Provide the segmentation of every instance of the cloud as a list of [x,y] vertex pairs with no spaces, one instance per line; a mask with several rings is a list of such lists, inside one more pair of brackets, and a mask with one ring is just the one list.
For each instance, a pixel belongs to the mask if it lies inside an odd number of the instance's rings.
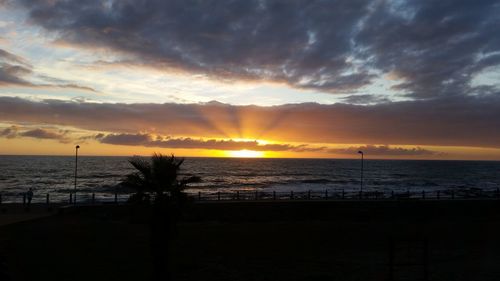
[[215,139],[240,138],[261,139],[289,143],[326,143],[351,144],[355,143],[374,144],[459,146],[500,148],[500,94],[474,97],[456,97],[449,99],[395,102],[371,105],[358,105],[342,104],[324,105],[312,103],[294,104],[267,107],[259,106],[236,106],[214,102],[202,104],[139,104],[83,103],[55,100],[35,101],[9,97],[0,97],[0,121],[16,123],[47,124],[72,127],[86,130],[119,134],[135,134],[139,132],[167,136]]
[[470,86],[471,79],[483,70],[500,64],[499,2],[495,0],[475,1],[376,1],[347,0],[339,1],[282,1],[274,0],[200,1],[194,2],[153,0],[93,1],[46,1],[22,0],[14,2],[28,10],[30,21],[57,35],[58,41],[77,46],[113,50],[124,62],[171,70],[202,74],[218,79],[243,79],[275,81],[295,87],[330,92],[350,92],[371,84],[374,77],[392,76],[396,82],[394,89],[416,99],[481,93],[483,88]]
[[94,138],[102,143],[118,145],[137,145],[149,147],[179,148],[188,149],[201,149],[224,150],[244,150],[242,149],[261,151],[292,151],[296,152],[315,151],[320,151],[324,149],[323,147],[319,148],[310,147],[306,145],[274,144],[261,144],[256,141],[238,141],[230,139],[226,140],[211,139],[177,138],[156,136],[149,134],[140,133],[136,134],[118,134],[98,135]]
[[333,149],[328,149],[328,152],[338,154],[346,154],[353,155],[358,153],[358,151],[363,151],[366,155],[385,156],[408,156],[437,155],[441,153],[435,151],[424,149],[420,147],[408,148],[397,147],[393,147],[386,145],[382,145],[378,146],[374,145],[367,145],[363,146]]
[[30,66],[28,62],[23,58],[19,56],[15,55],[4,50],[0,49],[0,59],[3,61],[14,63],[27,66],[29,67]]
[[[27,62],[24,58],[11,53],[4,50],[0,49],[0,87],[11,86],[16,86],[38,88],[67,88],[71,89],[96,92],[93,88],[76,84],[63,80],[41,75],[37,75],[33,70],[33,66]],[[45,83],[34,83],[30,81],[35,75],[40,79],[47,82]]]
[[0,86],[10,85],[33,86],[33,84],[23,79],[22,77],[32,74],[31,65],[27,63],[25,59],[1,49],[0,50]]
[[18,132],[19,128],[18,126],[13,125],[7,128],[2,129],[4,130],[0,130],[0,137],[2,137],[10,139],[17,137]]
[[[394,147],[387,145],[378,145],[353,146],[342,148],[335,148],[305,144],[269,143],[260,143],[256,141],[224,139],[209,139],[182,137],[165,137],[158,135],[143,133],[137,133],[133,134],[125,133],[113,133],[107,134],[99,133],[92,135],[87,135],[76,138],[81,141],[95,140],[104,144],[163,148],[178,149],[198,149],[221,150],[251,150],[255,151],[294,152],[298,153],[309,152],[314,152],[330,154],[335,154],[356,155],[359,150],[364,151],[366,155],[383,156],[403,156],[442,155],[442,153],[417,147],[411,148]],[[58,140],[63,143],[69,143],[75,138],[71,136],[71,132],[44,128],[38,128],[26,130],[14,125],[0,131],[0,137],[11,139],[22,137],[28,137],[40,139],[47,139]]]
[[39,139],[48,139],[57,140],[62,143],[67,143],[71,142],[71,138],[68,137],[68,131],[48,129],[44,128],[27,129],[23,129],[15,125],[10,126],[10,127],[0,130],[0,137],[11,139],[23,137],[27,137]]
[[358,22],[366,12],[366,1],[321,2],[299,1],[292,2],[274,1],[201,1],[197,2],[148,0],[140,2],[132,1],[88,1],[83,5],[77,1],[26,1],[19,1],[29,12],[30,21],[58,35],[58,42],[83,47],[111,49],[122,55],[123,62],[193,73],[199,73],[218,79],[266,80],[289,84],[293,87],[337,92],[350,91],[369,84],[374,75],[365,67],[352,61],[352,35]]
[[102,143],[120,145],[146,145],[152,142],[152,137],[148,134],[109,134],[107,135],[101,134],[98,135],[94,138],[98,140]]
[[469,95],[481,92],[481,88],[472,87],[470,83],[472,78],[486,68],[500,65],[500,34],[498,29],[500,6],[499,1],[492,0],[479,2],[467,1],[391,1],[377,1],[370,13],[363,21],[360,30],[355,39],[357,43],[363,46],[365,53],[369,56],[375,68],[396,78],[400,83],[393,87],[397,90],[404,91],[409,95],[415,98],[433,98],[439,96]]
[[23,132],[18,135],[22,136],[35,138],[44,139],[58,139],[60,140],[65,138],[64,134],[59,133],[45,129],[38,128],[36,129],[30,130]]
[[345,102],[351,104],[361,104],[359,105],[368,104],[386,103],[390,102],[390,100],[386,98],[380,97],[373,95],[366,94],[362,94],[360,95],[350,95],[341,99]]
[[165,138],[149,134],[139,133],[137,134],[110,134],[106,135],[100,134],[95,136],[95,139],[102,143],[117,145],[142,146],[148,147],[194,149],[229,150],[277,151],[302,152],[321,152],[331,154],[337,154],[356,155],[360,149],[367,155],[384,156],[412,156],[435,155],[440,155],[441,153],[419,147],[410,148],[394,147],[387,145],[368,145],[356,147],[338,148],[330,148],[323,146],[319,147],[306,144],[293,145],[291,144],[261,144],[256,141],[246,141],[224,140],[208,139],[210,140],[187,138]]

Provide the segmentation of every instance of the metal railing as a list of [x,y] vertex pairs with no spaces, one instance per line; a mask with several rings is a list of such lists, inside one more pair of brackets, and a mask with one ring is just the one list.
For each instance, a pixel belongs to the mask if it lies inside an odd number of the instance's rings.
[[477,199],[500,199],[500,190],[484,190],[480,189],[468,190],[443,190],[429,191],[425,190],[417,191],[413,190],[399,191],[347,191],[343,189],[337,190],[322,190],[324,191],[312,190],[301,192],[291,191],[287,192],[265,191],[241,191],[223,192],[219,191],[215,192],[199,192],[194,196],[197,201],[225,201],[272,200],[434,200]]
[[[31,203],[36,204],[44,203],[48,205],[51,204],[98,204],[115,203],[115,204],[128,202],[131,194],[113,193],[85,193],[71,192],[66,194],[58,194],[54,197],[52,193],[41,194],[37,194],[33,196]],[[27,194],[11,195],[13,194],[8,195],[0,194],[0,204],[5,204],[14,203],[26,205],[29,201]]]
[[[287,192],[258,190],[254,191],[237,191],[225,192],[221,191],[209,192],[197,192],[199,193],[188,192],[188,196],[197,201],[228,201],[295,200],[406,200],[449,200],[500,199],[500,189],[490,190],[474,189],[462,190],[456,189],[429,191],[424,190],[418,191],[413,190],[399,191],[364,191],[364,192],[340,189],[333,190],[329,189],[321,191],[313,190],[302,192],[291,191]],[[36,194],[33,198],[31,203],[60,204],[108,204],[113,203],[117,204],[127,202],[132,194],[114,193],[94,193],[72,192],[65,194],[58,193],[55,197],[51,193],[43,194]],[[11,203],[17,203],[28,204],[28,199],[26,194],[10,195],[0,194],[0,204]]]

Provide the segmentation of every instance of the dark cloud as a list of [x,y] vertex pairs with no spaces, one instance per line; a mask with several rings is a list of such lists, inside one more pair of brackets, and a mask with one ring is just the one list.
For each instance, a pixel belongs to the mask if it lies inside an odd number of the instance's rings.
[[[63,80],[36,74],[33,70],[33,68],[24,58],[0,49],[0,87],[5,86],[14,86],[31,87],[42,88],[46,87],[51,88],[66,88],[79,90],[96,92],[92,87],[83,86]],[[35,76],[48,83],[34,83],[29,80],[34,76]]]
[[474,97],[457,97],[450,99],[396,102],[362,106],[343,104],[323,105],[311,103],[282,105],[269,107],[253,106],[235,106],[218,103],[196,104],[136,104],[82,103],[53,100],[38,102],[9,97],[0,97],[0,121],[18,123],[48,124],[70,126],[82,129],[121,134],[134,134],[141,132],[179,137],[215,138],[231,138],[266,139],[280,142],[317,143],[347,143],[410,145],[436,145],[490,147],[500,148],[500,94]]
[[3,128],[5,129],[0,130],[0,137],[2,137],[10,139],[17,137],[18,132],[19,128],[19,127],[13,125],[7,128]]
[[95,139],[99,140],[102,143],[120,145],[146,145],[152,142],[152,137],[148,134],[110,134],[108,135],[100,134],[95,136]]
[[333,92],[349,91],[370,84],[374,77],[388,74],[399,81],[394,88],[415,98],[426,98],[440,96],[478,94],[483,89],[470,86],[471,79],[483,70],[500,64],[500,3],[496,0],[470,1],[438,0],[377,1],[346,0],[342,1],[284,1],[280,0],[198,1],[129,0],[117,1],[48,1],[22,0],[18,2],[28,10],[30,21],[58,34],[59,41],[85,47],[102,47],[114,50],[124,55],[124,62],[204,74],[221,79],[259,79],[283,82],[294,87]]
[[18,56],[1,49],[0,50],[0,86],[7,85],[13,85],[32,86],[33,84],[22,78],[26,76],[32,74],[31,66],[22,58]]
[[0,63],[0,86],[10,85],[25,86],[34,86],[34,85],[21,77],[28,75],[32,73],[31,69],[26,68],[22,66],[16,65],[11,65],[4,63]]
[[200,73],[220,79],[254,79],[284,82],[295,87],[319,89],[327,91],[348,91],[368,84],[373,76],[364,66],[354,64],[351,39],[358,22],[366,13],[366,1],[353,0],[345,1],[200,1],[196,2],[151,0],[147,1],[86,1],[84,5],[78,1],[27,1],[19,1],[29,10],[31,21],[59,34],[59,41],[85,47],[103,47],[113,49],[129,56],[125,61],[162,68]]
[[23,58],[14,54],[8,52],[4,50],[0,49],[0,60],[3,62],[8,62],[26,66],[30,67],[29,63]]
[[22,132],[18,134],[19,136],[35,138],[40,139],[49,139],[58,140],[63,143],[67,143],[71,141],[66,137],[66,132],[56,131],[46,129],[42,128],[37,128],[35,129],[29,130]]
[[368,155],[381,156],[425,156],[443,154],[438,152],[421,148],[422,147],[407,148],[397,147],[393,147],[386,145],[382,145],[378,146],[374,145],[364,145],[366,146],[353,147],[333,149],[328,149],[328,152],[338,154],[345,154],[352,155],[357,154],[359,150]]
[[292,151],[296,152],[315,151],[320,151],[325,149],[323,148],[316,148],[305,145],[275,144],[260,144],[256,141],[241,141],[231,140],[204,139],[160,137],[154,136],[150,134],[139,133],[137,134],[118,134],[98,135],[94,138],[102,143],[118,145],[135,145],[151,147],[177,148],[190,149],[202,149],[225,150],[243,150],[243,149],[259,151]]
[[39,139],[50,139],[57,140],[62,143],[68,143],[72,140],[69,136],[70,131],[66,130],[61,130],[45,128],[36,128],[32,129],[26,128],[22,128],[19,126],[14,125],[0,130],[0,137],[11,139],[23,137],[27,137]]
[[136,134],[110,134],[106,135],[100,134],[95,137],[99,142],[109,144],[167,148],[198,149],[227,150],[236,150],[271,151],[308,152],[320,152],[332,154],[337,154],[356,155],[360,149],[367,155],[382,156],[424,156],[437,155],[442,154],[435,151],[424,149],[420,147],[409,148],[393,147],[386,145],[368,145],[356,147],[338,148],[330,148],[323,146],[312,146],[305,144],[294,145],[288,144],[260,144],[256,141],[217,140],[213,139],[206,140],[202,139],[184,138],[165,138],[156,136],[149,134],[140,133]]
[[355,41],[365,48],[366,55],[371,57],[374,67],[403,81],[394,87],[406,92],[414,98],[428,98],[439,96],[474,94],[481,92],[481,88],[475,88],[470,85],[471,79],[481,71],[491,66],[496,66],[500,64],[500,31],[498,27],[500,23],[500,4],[497,0],[483,1],[455,1],[451,0],[437,1],[379,1],[373,8],[371,13],[364,21],[359,33],[355,36]]
[[35,85],[33,86],[40,87],[50,87],[66,89],[71,89],[80,90],[84,91],[97,92],[96,90],[92,88],[87,86],[83,86],[71,81],[66,80],[38,74],[37,78],[44,81],[44,83]]

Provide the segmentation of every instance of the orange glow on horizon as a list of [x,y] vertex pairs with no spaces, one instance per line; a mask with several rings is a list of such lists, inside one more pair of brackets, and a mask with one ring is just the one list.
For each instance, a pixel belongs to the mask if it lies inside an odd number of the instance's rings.
[[[180,157],[210,157],[251,158],[335,158],[339,159],[344,158],[351,158],[358,159],[359,154],[346,154],[326,153],[322,151],[308,151],[300,152],[292,151],[264,150],[266,151],[244,149],[240,150],[229,150],[184,148],[166,148],[135,146],[104,144],[94,140],[66,143],[62,143],[56,140],[25,138],[0,138],[0,155],[74,155],[75,151],[74,148],[76,144],[80,145],[79,155],[86,156],[127,156],[140,155],[147,156],[157,152],[168,155],[173,154]],[[475,147],[441,146],[418,146],[426,149],[439,152],[439,154],[429,155],[379,155],[365,154],[365,159],[424,159],[447,160],[500,160],[500,149],[491,148]],[[329,144],[319,143],[314,146],[323,146],[331,148],[343,148],[352,146],[356,147],[363,144]],[[401,146],[400,147],[411,149],[416,146]],[[300,144],[290,143],[294,145]]]

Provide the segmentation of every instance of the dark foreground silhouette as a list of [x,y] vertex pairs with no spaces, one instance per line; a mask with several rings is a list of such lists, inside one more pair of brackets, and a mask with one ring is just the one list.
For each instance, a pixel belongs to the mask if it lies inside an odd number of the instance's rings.
[[500,244],[500,201],[450,201],[334,202],[292,202],[202,203],[189,206],[178,225],[178,235],[172,239],[167,253],[169,260],[152,260],[150,241],[150,225],[134,206],[115,206],[83,207],[66,210],[61,214],[33,221],[0,227],[0,244],[3,275],[15,280],[151,280],[154,276],[153,265],[166,266],[168,262],[172,280],[433,280],[500,280]]
[[136,193],[131,198],[129,203],[133,205],[134,209],[141,215],[143,220],[149,221],[150,231],[150,248],[152,263],[152,280],[170,280],[170,269],[169,252],[173,237],[177,230],[177,223],[180,215],[187,202],[187,197],[183,190],[188,183],[195,182],[199,180],[196,176],[180,178],[181,168],[184,160],[171,156],[170,157],[155,153],[149,160],[137,157],[133,158],[129,162],[136,170],[136,172],[129,174],[122,183],[123,187],[136,189]]

